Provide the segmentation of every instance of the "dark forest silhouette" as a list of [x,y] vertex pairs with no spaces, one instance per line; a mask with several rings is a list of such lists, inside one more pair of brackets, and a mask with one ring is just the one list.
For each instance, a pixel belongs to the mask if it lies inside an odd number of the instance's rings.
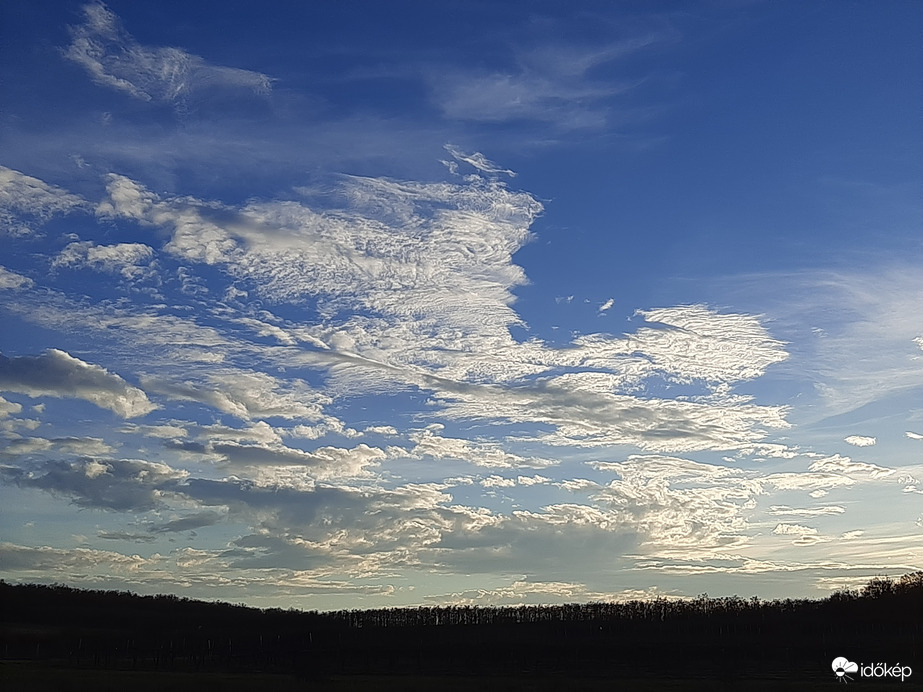
[[700,597],[686,600],[661,599],[540,606],[498,607],[447,606],[323,612],[257,608],[192,600],[170,595],[142,596],[127,592],[83,590],[60,585],[10,584],[0,580],[0,652],[4,661],[23,660],[71,669],[263,672],[318,678],[328,675],[509,675],[577,671],[588,676],[719,677],[768,677],[803,676],[830,679],[829,662],[838,655],[860,660],[916,663],[916,675],[923,679],[923,571],[896,579],[875,578],[860,590],[839,591],[824,599],[772,600]]

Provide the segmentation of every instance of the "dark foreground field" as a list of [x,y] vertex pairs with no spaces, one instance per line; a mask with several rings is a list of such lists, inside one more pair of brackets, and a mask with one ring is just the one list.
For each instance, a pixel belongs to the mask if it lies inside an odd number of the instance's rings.
[[82,591],[66,587],[0,584],[0,687],[5,690],[280,690],[620,690],[817,690],[840,683],[829,664],[839,655],[860,663],[882,662],[910,667],[909,679],[852,677],[862,690],[919,688],[923,682],[923,572],[893,580],[875,579],[859,592],[842,592],[821,600],[767,601],[703,597],[687,601],[663,600],[513,608],[442,607],[323,613],[257,609],[164,596],[143,597],[123,592]]
[[[132,671],[72,669],[42,666],[31,662],[0,662],[0,678],[4,690],[20,692],[38,692],[48,690],[71,692],[90,690],[105,692],[149,692],[206,690],[220,692],[248,692],[252,690],[279,692],[299,691],[338,692],[369,690],[384,692],[469,692],[561,692],[664,691],[719,691],[768,692],[782,689],[808,692],[820,689],[837,689],[833,676],[828,674],[796,679],[783,675],[766,675],[760,678],[746,679],[737,678],[589,677],[574,673],[555,673],[496,676],[472,674],[438,675],[337,675],[309,681],[285,674]],[[901,683],[879,683],[862,681],[859,689],[870,692],[901,689]],[[908,683],[906,690],[919,687]]]

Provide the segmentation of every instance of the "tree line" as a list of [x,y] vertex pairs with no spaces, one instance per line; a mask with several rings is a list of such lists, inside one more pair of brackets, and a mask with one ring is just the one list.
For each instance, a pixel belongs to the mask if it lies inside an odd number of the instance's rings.
[[745,599],[737,597],[639,600],[538,606],[442,606],[321,612],[256,608],[219,602],[206,602],[169,595],[144,596],[125,591],[82,590],[63,585],[13,584],[0,580],[0,655],[7,660],[33,660],[66,667],[288,672],[307,677],[337,673],[451,673],[573,670],[640,674],[759,675],[768,670],[802,670],[805,674],[830,673],[817,663],[842,655],[868,660],[912,660],[923,647],[923,571],[893,579],[875,577],[860,589],[839,591],[824,599]]

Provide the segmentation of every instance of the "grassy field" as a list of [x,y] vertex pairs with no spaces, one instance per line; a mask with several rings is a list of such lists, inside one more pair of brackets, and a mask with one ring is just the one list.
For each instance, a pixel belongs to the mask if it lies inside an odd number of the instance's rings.
[[[478,692],[588,692],[626,690],[642,692],[679,690],[710,691],[735,690],[765,692],[772,690],[799,690],[839,689],[833,674],[800,680],[769,676],[759,679],[699,679],[583,677],[559,674],[543,676],[532,674],[516,676],[382,676],[345,675],[313,680],[299,679],[292,675],[198,673],[73,669],[39,665],[32,662],[5,662],[0,663],[0,687],[11,692],[37,692],[41,691],[72,692],[91,690],[102,692],[149,692],[205,690],[217,692],[242,692],[251,690],[341,692],[357,690],[375,690],[379,692],[422,692],[426,691],[455,692],[474,690]],[[862,691],[894,690],[894,683],[878,683],[862,680]]]

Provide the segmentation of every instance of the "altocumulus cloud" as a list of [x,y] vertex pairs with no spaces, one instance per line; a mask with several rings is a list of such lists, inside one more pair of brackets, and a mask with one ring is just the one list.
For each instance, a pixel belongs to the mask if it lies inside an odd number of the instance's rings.
[[49,349],[40,356],[21,356],[10,358],[0,354],[0,390],[25,394],[32,397],[45,396],[79,398],[111,411],[124,418],[138,417],[149,413],[157,408],[142,390],[129,384],[119,376],[97,365],[87,363],[58,349]]
[[56,494],[71,498],[74,503],[82,507],[123,511],[145,511],[160,506],[162,493],[175,489],[178,482],[188,476],[188,472],[176,470],[164,464],[132,459],[109,459],[84,458],[72,461],[47,461],[30,470],[11,467],[0,467],[0,476],[21,487],[37,488]]
[[4,166],[0,166],[0,235],[21,236],[30,236],[35,234],[40,226],[55,216],[68,213],[86,205],[85,201],[80,197],[43,181]]

